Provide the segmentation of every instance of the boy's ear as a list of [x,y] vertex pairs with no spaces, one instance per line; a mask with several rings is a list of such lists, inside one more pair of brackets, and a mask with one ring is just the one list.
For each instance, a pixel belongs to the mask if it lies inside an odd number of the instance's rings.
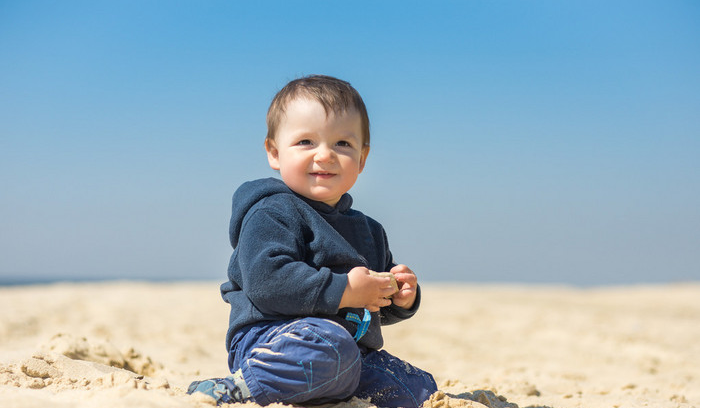
[[364,146],[361,151],[361,154],[359,166],[359,172],[360,174],[363,170],[367,159],[368,153],[369,155],[370,146]]
[[274,170],[280,170],[279,159],[279,152],[275,144],[274,140],[270,139],[266,139],[264,144],[267,154],[268,160],[270,167]]

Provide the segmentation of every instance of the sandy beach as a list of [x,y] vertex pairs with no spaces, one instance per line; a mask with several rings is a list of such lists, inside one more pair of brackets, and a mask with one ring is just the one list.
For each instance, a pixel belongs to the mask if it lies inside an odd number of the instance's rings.
[[[424,284],[422,309],[412,320],[385,328],[386,350],[434,374],[440,388],[425,407],[545,407],[556,408],[699,407],[699,283],[581,289],[560,286]],[[177,283],[107,282],[103,283],[0,287],[0,406],[5,407],[210,407],[208,398],[187,395],[184,391],[191,380],[228,375],[224,342],[229,307],[220,300],[217,282]],[[367,401],[355,399],[336,406],[340,408],[372,407]]]

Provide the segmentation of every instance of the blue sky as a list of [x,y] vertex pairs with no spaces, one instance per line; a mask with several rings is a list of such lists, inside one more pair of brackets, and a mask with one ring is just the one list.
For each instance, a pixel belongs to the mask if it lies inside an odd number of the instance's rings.
[[323,73],[349,80],[364,97],[370,114],[372,146],[368,164],[352,192],[356,207],[385,225],[396,260],[411,266],[424,281],[561,283],[587,285],[699,280],[699,3],[694,1],[366,1],[344,2],[312,1],[26,1],[0,1],[0,282],[69,278],[224,279],[230,251],[227,233],[232,193],[243,181],[276,175],[267,165],[263,148],[266,109],[277,89],[300,75]]

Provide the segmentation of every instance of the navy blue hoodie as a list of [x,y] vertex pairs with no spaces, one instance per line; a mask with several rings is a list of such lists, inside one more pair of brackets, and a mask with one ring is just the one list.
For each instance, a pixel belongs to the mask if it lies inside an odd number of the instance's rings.
[[[228,281],[221,285],[222,298],[232,306],[226,342],[229,349],[235,333],[249,325],[266,321],[287,320],[299,317],[316,316],[331,319],[341,324],[354,336],[357,325],[345,319],[348,311],[363,317],[363,309],[338,308],[347,283],[347,273],[354,267],[363,266],[376,271],[389,271],[394,265],[385,232],[379,223],[357,211],[351,209],[352,199],[348,194],[343,195],[335,207],[305,198],[293,192],[280,179],[268,178],[245,183],[234,193],[230,229],[230,241],[234,250],[228,268]],[[359,344],[372,349],[380,349],[383,343],[380,325],[395,323],[413,316],[421,302],[418,294],[412,309],[408,310],[392,305],[372,314],[372,320],[368,332],[359,340]]]

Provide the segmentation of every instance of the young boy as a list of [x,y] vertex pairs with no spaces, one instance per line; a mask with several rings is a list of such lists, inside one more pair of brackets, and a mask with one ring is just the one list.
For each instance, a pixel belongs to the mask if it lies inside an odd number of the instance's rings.
[[[413,316],[419,307],[420,293],[416,275],[406,266],[394,264],[382,225],[350,207],[353,199],[347,194],[363,169],[369,152],[369,123],[365,105],[357,91],[346,82],[329,76],[310,76],[291,81],[274,97],[267,115],[268,132],[265,144],[270,167],[280,172],[281,180],[270,178],[245,183],[234,193],[230,234],[231,243],[234,249],[228,269],[229,281],[221,285],[222,298],[231,305],[230,322],[226,340],[232,377],[192,382],[187,393],[202,392],[215,398],[217,403],[252,401],[264,406],[275,402],[317,404],[342,401],[352,397],[369,398],[373,404],[383,407],[418,407],[437,389],[433,376],[383,351],[382,325],[395,323]],[[392,287],[392,277],[376,277],[370,271],[389,271],[398,285],[398,291]]]

